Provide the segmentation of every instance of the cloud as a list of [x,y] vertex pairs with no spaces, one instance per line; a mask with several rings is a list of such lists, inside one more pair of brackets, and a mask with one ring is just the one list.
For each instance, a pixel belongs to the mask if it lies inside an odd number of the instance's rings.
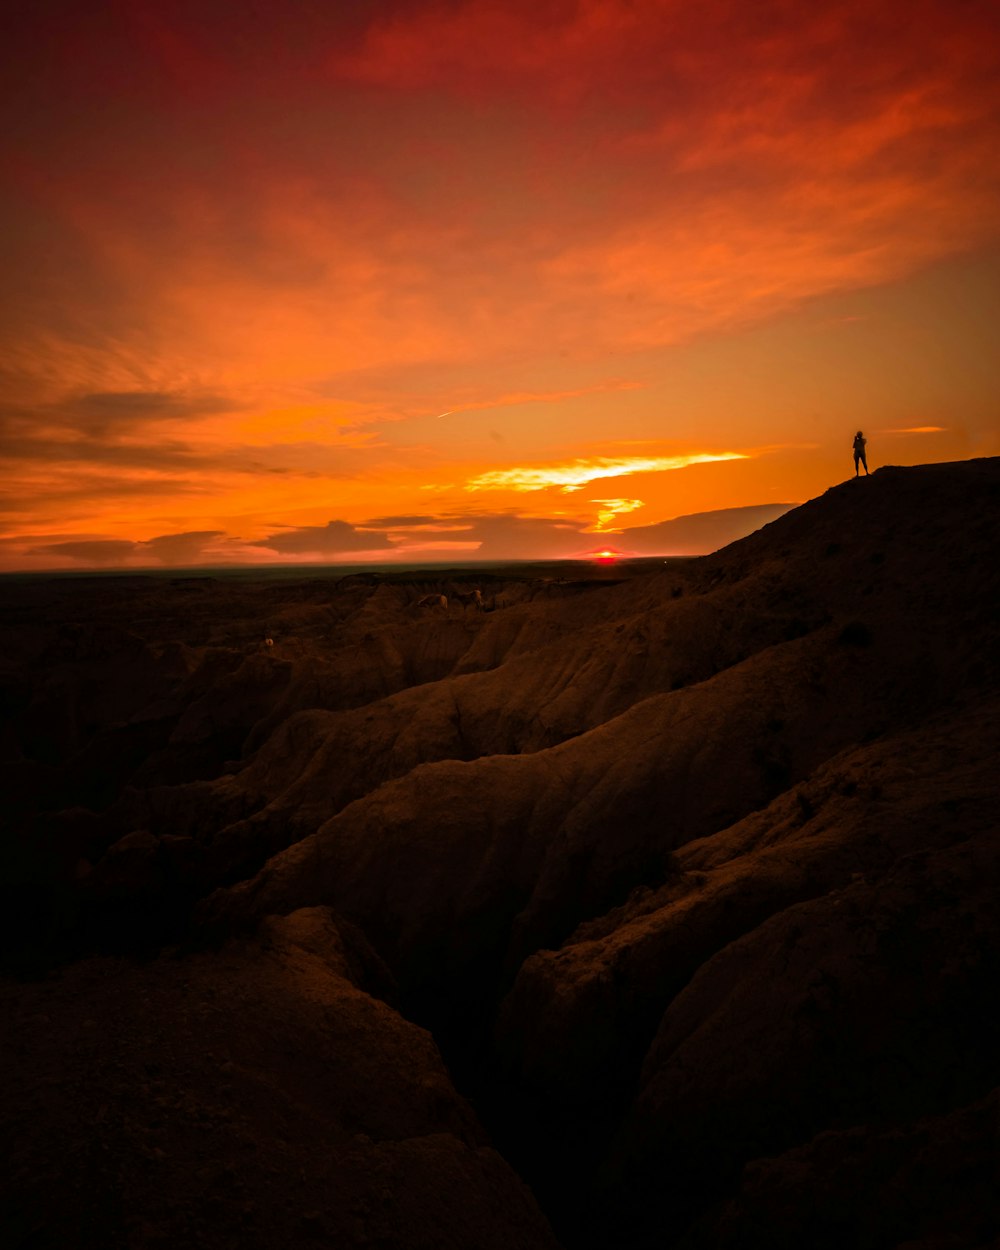
[[384,530],[406,529],[434,524],[439,519],[432,515],[403,515],[401,516],[389,516],[373,518],[364,522],[362,528],[368,530]]
[[30,554],[49,555],[76,560],[89,565],[119,565],[124,563],[138,550],[138,544],[128,540],[103,539],[99,540],[68,541],[31,548]]
[[577,459],[569,462],[547,466],[527,466],[486,472],[471,479],[465,485],[466,491],[495,490],[509,490],[530,492],[558,486],[564,494],[579,490],[593,481],[642,473],[671,471],[699,464],[748,458],[747,453],[733,452],[716,453],[696,453],[674,456]]
[[477,401],[457,401],[456,406],[437,416],[444,417],[470,412],[540,403],[556,403],[610,391],[627,391],[643,389],[646,384],[642,382],[617,379],[611,379],[583,387],[538,391],[516,391],[504,393],[494,398]]
[[159,536],[144,542],[142,548],[166,565],[196,565],[205,558],[206,551],[214,541],[225,537],[224,531],[217,530],[183,532]]
[[[468,538],[478,540],[480,545],[473,555],[482,560],[587,558],[595,553],[595,534],[602,533],[581,517],[542,516],[533,517],[515,513],[499,514],[466,514],[454,517],[468,526]],[[693,555],[711,552],[750,533],[788,511],[795,504],[762,504],[693,514],[648,526],[627,528],[614,535],[613,548],[627,555]],[[611,503],[642,504],[634,500],[616,500]]]
[[[197,565],[204,562],[210,549],[220,540],[227,545],[224,530],[204,530],[161,535],[148,540],[138,540],[103,538],[80,538],[58,542],[42,543],[28,548],[28,555],[49,555],[64,559],[70,559],[87,565],[132,567],[149,563],[151,558],[165,565]],[[27,536],[12,541],[23,543],[29,542]]]
[[259,540],[253,544],[286,555],[316,554],[321,555],[341,554],[352,552],[370,552],[389,551],[396,545],[385,533],[364,531],[342,520],[331,520],[327,525],[291,528]]
[[433,516],[422,516],[418,526],[394,529],[392,547],[398,557],[417,559],[439,559],[451,556],[480,560],[501,559],[556,559],[580,554],[592,540],[586,532],[590,518],[582,515],[529,516],[513,511],[492,512],[458,510]]
[[624,529],[616,541],[623,550],[637,554],[684,555],[697,555],[709,553],[745,536],[782,515],[797,505],[780,503],[755,505],[686,515],[652,525]]
[[636,499],[597,499],[589,501],[600,506],[597,521],[592,530],[596,533],[613,531],[613,524],[617,517],[634,511],[644,506],[644,501]]
[[[305,557],[325,558],[361,553],[378,558],[508,560],[586,558],[594,554],[595,534],[602,533],[587,516],[546,515],[532,516],[514,512],[461,512],[390,519],[419,522],[410,528],[393,526],[393,538],[336,520],[321,526],[289,527],[262,540],[244,541],[230,537],[220,530],[187,531],[141,540],[84,537],[44,543],[38,535],[0,538],[0,545],[13,551],[26,545],[30,557],[51,557],[59,565],[71,561],[87,567],[143,568],[155,560],[163,565],[194,567],[209,563],[255,563],[264,551],[286,558]],[[626,529],[615,535],[614,547],[625,554],[698,554],[716,549],[775,519],[794,504],[768,504],[689,515],[653,525]],[[643,505],[637,500],[594,500],[616,517]]]
[[102,510],[107,504],[116,503],[123,514],[149,507],[154,502],[164,511],[177,506],[192,506],[192,502],[212,495],[206,481],[144,476],[130,478],[123,475],[78,472],[66,471],[47,472],[42,481],[36,473],[33,482],[33,494],[29,502],[10,496],[7,501],[0,495],[0,516],[12,518],[12,523],[40,528],[46,521],[58,516],[58,523],[65,529],[69,520],[86,521],[95,510]]
[[496,514],[465,518],[469,524],[468,537],[479,541],[479,547],[475,554],[476,559],[556,559],[577,554],[588,542],[580,522],[557,517],[528,517],[517,514]]
[[904,428],[885,428],[877,430],[876,433],[881,434],[901,434],[908,435],[942,433],[947,432],[947,427],[930,425],[928,426],[923,426]]
[[[56,436],[28,436],[10,440],[0,451],[0,458],[16,461],[39,461],[55,470],[60,463],[71,464],[88,463],[120,468],[125,467],[153,468],[162,471],[181,468],[205,467],[205,454],[178,440],[136,441],[110,441],[88,436],[69,438]],[[219,457],[210,457],[214,464]]]
[[111,421],[131,421],[153,419],[173,419],[213,413],[232,411],[235,405],[231,398],[215,394],[157,390],[135,390],[86,393],[67,397],[58,406],[58,410],[69,414]]

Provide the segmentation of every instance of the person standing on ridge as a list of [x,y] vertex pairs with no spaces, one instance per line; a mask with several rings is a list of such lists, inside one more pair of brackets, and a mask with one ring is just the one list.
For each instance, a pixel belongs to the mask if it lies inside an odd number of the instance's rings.
[[863,435],[863,433],[860,429],[856,434],[853,441],[853,452],[855,468],[855,477],[859,476],[859,463],[863,466],[867,476],[869,473],[866,456],[866,445],[867,441]]

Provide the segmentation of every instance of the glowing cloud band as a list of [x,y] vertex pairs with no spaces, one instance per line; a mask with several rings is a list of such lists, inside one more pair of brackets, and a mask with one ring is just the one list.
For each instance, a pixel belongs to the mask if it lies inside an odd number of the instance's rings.
[[906,435],[923,434],[942,433],[947,432],[947,428],[933,425],[927,426],[922,426],[902,428],[892,428],[882,429],[876,432],[883,434],[902,434]]
[[644,506],[644,501],[636,499],[598,499],[591,501],[599,506],[598,518],[592,532],[614,532],[615,528],[614,523],[617,517],[634,511]]
[[468,491],[493,490],[510,490],[528,492],[557,487],[564,493],[580,490],[593,481],[642,473],[669,471],[687,467],[691,465],[748,458],[747,453],[725,452],[721,453],[701,453],[677,456],[579,459],[553,466],[523,467],[491,471],[470,479],[464,489]]

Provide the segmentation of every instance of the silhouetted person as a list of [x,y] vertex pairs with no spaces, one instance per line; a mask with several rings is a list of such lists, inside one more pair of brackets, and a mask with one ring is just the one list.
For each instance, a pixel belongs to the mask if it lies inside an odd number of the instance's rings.
[[869,473],[866,456],[866,446],[867,440],[863,437],[863,433],[860,429],[856,434],[853,441],[853,452],[855,467],[855,477],[859,476],[859,464],[863,465],[866,476]]

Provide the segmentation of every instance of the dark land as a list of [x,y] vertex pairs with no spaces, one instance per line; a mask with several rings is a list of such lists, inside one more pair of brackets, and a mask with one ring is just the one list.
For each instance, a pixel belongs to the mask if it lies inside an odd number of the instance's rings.
[[[837,487],[712,556],[667,562],[305,573],[11,578],[0,583],[3,995],[3,1244],[17,1247],[450,1248],[987,1250],[1000,1238],[1000,801],[1000,460],[882,470]],[[486,611],[460,599],[479,587]]]

